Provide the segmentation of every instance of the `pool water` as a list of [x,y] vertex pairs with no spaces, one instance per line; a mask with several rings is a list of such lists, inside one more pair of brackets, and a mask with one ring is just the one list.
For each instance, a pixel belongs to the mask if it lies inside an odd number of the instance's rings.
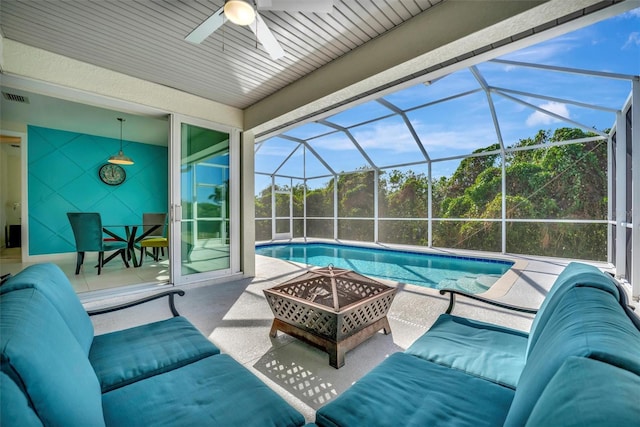
[[510,261],[431,254],[351,246],[317,243],[293,244],[269,244],[256,246],[256,254],[311,265],[324,267],[331,264],[336,267],[352,270],[364,275],[437,289],[451,288],[473,293],[481,293],[486,291],[514,264]]

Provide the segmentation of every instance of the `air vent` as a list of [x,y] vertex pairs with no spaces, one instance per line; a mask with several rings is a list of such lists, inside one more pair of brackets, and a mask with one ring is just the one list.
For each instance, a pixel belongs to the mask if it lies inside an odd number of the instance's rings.
[[29,103],[29,101],[28,97],[20,95],[8,93],[6,92],[2,92],[3,98],[9,101],[10,101],[22,103]]

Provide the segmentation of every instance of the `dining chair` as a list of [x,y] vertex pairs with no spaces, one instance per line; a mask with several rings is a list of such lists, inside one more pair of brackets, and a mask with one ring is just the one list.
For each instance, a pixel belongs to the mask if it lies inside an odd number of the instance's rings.
[[140,243],[140,247],[141,255],[139,260],[138,267],[142,265],[144,259],[147,254],[147,248],[153,248],[152,256],[156,263],[159,259],[159,250],[161,249],[168,248],[168,237],[152,237],[143,239]]
[[[77,258],[75,275],[79,274],[80,268],[83,264],[85,252],[98,252],[98,275],[100,275],[103,266],[118,255],[120,255],[126,267],[129,267],[127,256],[128,242],[105,242],[103,239],[103,229],[100,213],[80,213],[68,212],[67,215],[73,231],[76,245]],[[104,252],[116,251],[105,259]]]
[[[160,227],[149,234],[142,240],[146,240],[158,238],[164,238],[165,234],[165,230],[167,218],[167,213],[143,213],[143,234],[149,231],[153,227],[161,223],[161,227]],[[149,247],[153,247],[154,251],[153,250],[154,258],[157,262],[158,259],[157,251],[161,251],[162,256],[164,256],[164,248],[169,246],[146,246]],[[141,247],[142,250],[142,244]]]

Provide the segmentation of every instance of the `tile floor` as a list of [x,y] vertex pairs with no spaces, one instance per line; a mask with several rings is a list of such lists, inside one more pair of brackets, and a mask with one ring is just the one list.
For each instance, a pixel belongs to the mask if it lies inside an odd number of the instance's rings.
[[[165,255],[156,263],[150,256],[146,257],[142,265],[134,268],[130,261],[130,268],[126,268],[120,258],[116,257],[104,266],[100,275],[97,274],[97,253],[87,252],[84,262],[79,274],[75,274],[76,253],[70,253],[57,256],[53,262],[60,266],[67,276],[81,299],[94,299],[112,295],[121,292],[135,291],[156,286],[166,285],[170,280],[169,261]],[[193,273],[228,268],[229,264],[229,247],[211,239],[201,242],[191,253],[189,263],[183,263],[184,272]],[[2,248],[0,252],[0,275],[9,273],[15,274],[31,263],[21,263],[21,257],[20,248]]]
[[[126,287],[130,289],[155,285],[165,285],[169,279],[168,261],[166,259],[155,262],[148,256],[141,267],[135,268],[130,264],[130,268],[126,268],[120,258],[114,259],[104,266],[100,275],[97,274],[97,268],[93,267],[97,264],[97,253],[87,253],[82,267],[79,274],[75,276],[75,254],[66,255],[55,262],[64,271],[76,291],[81,297],[89,295],[93,298],[98,298],[102,295],[113,295],[117,288]],[[0,255],[0,275],[9,273],[15,274],[31,263],[21,263],[18,247],[17,251],[13,249],[4,249]]]

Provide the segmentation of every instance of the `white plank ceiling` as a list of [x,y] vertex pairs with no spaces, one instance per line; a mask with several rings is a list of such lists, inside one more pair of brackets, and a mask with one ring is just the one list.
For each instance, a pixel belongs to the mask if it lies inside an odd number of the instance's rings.
[[118,72],[174,88],[241,109],[248,107],[316,69],[390,30],[444,0],[335,0],[331,14],[275,12],[261,11],[261,15],[284,49],[285,57],[274,62],[257,42],[251,30],[228,22],[199,46],[184,41],[186,35],[224,4],[224,0],[108,0],[32,1],[0,0],[0,28],[6,38]]

